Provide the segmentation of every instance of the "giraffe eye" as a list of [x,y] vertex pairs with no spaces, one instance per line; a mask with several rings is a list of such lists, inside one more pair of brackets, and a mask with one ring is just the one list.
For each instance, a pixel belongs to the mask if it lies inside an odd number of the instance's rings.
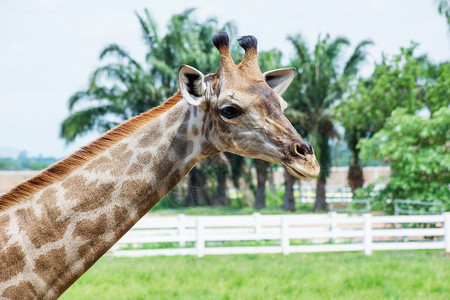
[[220,109],[220,114],[226,118],[230,119],[233,118],[234,118],[242,114],[242,111],[234,106],[229,105]]

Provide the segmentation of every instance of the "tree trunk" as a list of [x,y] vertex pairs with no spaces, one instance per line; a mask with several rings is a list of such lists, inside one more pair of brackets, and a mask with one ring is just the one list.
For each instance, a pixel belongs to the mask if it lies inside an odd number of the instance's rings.
[[202,200],[209,205],[211,204],[208,195],[205,193],[204,188],[203,180],[200,171],[195,166],[189,173],[189,178],[188,195],[186,196],[184,206],[194,206],[201,202]]
[[351,187],[353,195],[354,197],[355,190],[362,187],[364,183],[364,179],[363,170],[361,166],[362,165],[357,164],[349,167],[348,179],[350,187]]
[[317,179],[316,192],[316,198],[313,210],[315,211],[318,210],[325,211],[326,209],[326,195],[325,186],[326,182],[322,179],[320,177]]
[[217,186],[214,198],[214,206],[229,206],[228,200],[226,196],[226,185],[227,173],[223,172],[219,172],[217,179]]
[[359,163],[359,151],[360,150],[355,147],[352,152],[353,152],[353,163],[354,164],[349,167],[348,178],[349,184],[352,190],[353,196],[354,198],[355,194],[356,193],[354,193],[356,189],[362,187],[364,183],[364,177],[363,170],[360,164]]
[[227,174],[230,173],[231,168],[229,159],[224,153],[220,153],[210,158],[211,164],[215,166],[215,173],[217,180],[217,185],[216,190],[214,196],[214,206],[229,206],[229,202],[226,196],[226,186]]
[[360,131],[354,130],[348,132],[347,138],[347,142],[348,146],[352,153],[353,160],[353,164],[349,168],[348,177],[348,181],[353,193],[353,197],[355,196],[354,193],[356,189],[362,187],[364,183],[364,177],[362,168],[359,162],[359,155],[360,151],[357,147],[358,143],[362,136],[368,136]]
[[257,188],[255,200],[255,208],[259,210],[259,209],[266,208],[266,203],[265,186],[267,178],[267,169],[270,164],[271,163],[264,161],[255,159],[257,160],[254,161],[255,165],[257,174]]
[[295,205],[294,190],[295,177],[290,174],[286,168],[284,168],[285,189],[285,192],[283,198],[283,202],[282,209],[288,211],[292,211],[293,213],[296,209]]
[[224,154],[228,160],[230,165],[230,172],[234,187],[238,189],[240,188],[240,181],[245,175],[245,170],[244,172],[245,166],[245,162],[243,157],[235,154],[229,153],[224,153]]

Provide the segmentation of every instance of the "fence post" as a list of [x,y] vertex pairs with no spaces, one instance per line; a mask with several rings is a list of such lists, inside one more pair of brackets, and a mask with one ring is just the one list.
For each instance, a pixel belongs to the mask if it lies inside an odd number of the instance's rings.
[[329,204],[329,211],[332,212],[333,212],[333,202],[330,201]]
[[203,257],[205,254],[205,245],[204,228],[203,221],[202,223],[201,219],[197,218],[196,221],[196,245],[197,257]]
[[300,203],[302,204],[304,203],[303,198],[302,188],[301,185],[294,185],[294,202],[295,200],[295,192],[297,189],[299,193]]
[[365,214],[363,215],[364,221],[364,225],[363,223],[364,229],[364,254],[367,255],[372,255],[372,227],[371,214]]
[[285,255],[289,255],[290,249],[289,227],[288,221],[287,220],[285,216],[282,216],[281,219],[281,249],[283,254]]
[[330,219],[330,223],[329,230],[331,235],[330,238],[330,243],[334,243],[335,239],[334,234],[335,234],[336,224],[336,219],[337,213],[333,211],[332,211],[328,213],[328,215]]
[[254,223],[254,233],[256,238],[254,239],[259,240],[260,240],[261,228],[261,213],[256,212],[256,213],[251,214],[253,215]]
[[445,247],[445,251],[446,253],[450,253],[450,212],[446,212],[442,215],[444,215],[444,228],[445,230],[444,235]]
[[184,247],[185,247],[186,243],[185,238],[185,215],[183,214],[177,214],[177,226],[179,241],[179,246]]
[[366,199],[366,213],[370,213],[371,212],[371,208],[370,201],[369,199]]

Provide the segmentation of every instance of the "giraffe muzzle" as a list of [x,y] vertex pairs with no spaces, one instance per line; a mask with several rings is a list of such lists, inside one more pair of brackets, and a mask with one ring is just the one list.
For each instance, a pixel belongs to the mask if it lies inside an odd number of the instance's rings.
[[302,141],[304,142],[295,143],[291,144],[290,147],[290,152],[292,155],[293,156],[297,158],[299,158],[297,157],[306,158],[307,155],[314,154],[313,150],[310,144],[306,142]]
[[289,151],[291,155],[291,159],[283,164],[293,176],[300,178],[307,178],[316,177],[320,171],[320,167],[314,154],[314,150],[310,144],[304,141],[293,142],[289,147]]

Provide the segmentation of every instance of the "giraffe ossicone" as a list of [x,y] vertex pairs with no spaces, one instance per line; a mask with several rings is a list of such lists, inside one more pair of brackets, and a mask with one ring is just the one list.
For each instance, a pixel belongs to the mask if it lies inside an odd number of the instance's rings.
[[312,148],[302,138],[283,114],[287,105],[280,95],[287,89],[295,74],[295,68],[281,69],[262,73],[258,65],[257,40],[251,36],[242,37],[239,42],[245,51],[245,57],[238,65],[234,63],[229,50],[229,39],[227,33],[220,33],[213,37],[213,42],[220,53],[220,62],[217,72],[205,75],[193,67],[181,66],[179,73],[179,92],[158,107],[131,119],[111,130],[97,140],[0,197],[0,299],[21,299],[25,298],[54,299],[58,297],[133,226],[142,217],[177,184],[192,167],[204,158],[224,151],[283,164],[296,177],[315,177],[320,170]]

